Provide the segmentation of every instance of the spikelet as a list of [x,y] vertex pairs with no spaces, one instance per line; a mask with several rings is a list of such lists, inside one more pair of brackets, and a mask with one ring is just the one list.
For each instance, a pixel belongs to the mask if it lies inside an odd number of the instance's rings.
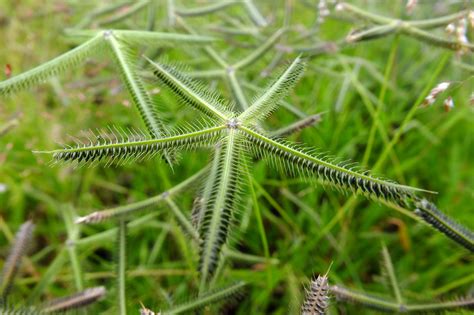
[[451,96],[448,96],[444,101],[443,103],[445,111],[447,112],[451,111],[454,107],[454,102]]
[[423,107],[427,107],[432,105],[436,100],[439,94],[445,91],[449,88],[450,84],[450,82],[441,82],[432,89],[421,105]]
[[318,6],[318,15],[317,22],[320,24],[322,24],[325,20],[328,15],[329,17],[330,12],[328,6],[326,2],[326,0],[320,0]]

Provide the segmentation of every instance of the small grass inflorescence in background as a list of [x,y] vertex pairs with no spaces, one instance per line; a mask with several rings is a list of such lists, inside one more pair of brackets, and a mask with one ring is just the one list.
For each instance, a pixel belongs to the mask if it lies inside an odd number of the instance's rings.
[[474,152],[474,9],[471,1],[256,1],[194,1],[160,0],[84,2],[80,1],[23,1],[16,3],[0,0],[0,33],[2,37],[0,91],[0,251],[3,269],[0,279],[0,311],[30,314],[76,311],[82,314],[305,314],[436,313],[469,314],[474,304],[473,250]]

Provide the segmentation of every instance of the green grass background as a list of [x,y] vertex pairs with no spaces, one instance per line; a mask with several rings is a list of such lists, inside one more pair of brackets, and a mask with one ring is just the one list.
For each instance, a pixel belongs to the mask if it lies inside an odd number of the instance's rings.
[[[14,286],[13,302],[34,301],[75,293],[77,285],[64,245],[68,232],[64,219],[64,213],[83,215],[96,210],[137,201],[158,194],[196,172],[209,161],[208,152],[185,153],[174,171],[158,160],[123,167],[74,169],[66,166],[49,167],[47,157],[33,154],[31,150],[57,148],[55,142],[68,142],[67,134],[77,135],[80,131],[110,125],[143,127],[122,86],[110,58],[98,55],[82,67],[68,72],[57,80],[0,100],[0,126],[18,111],[23,114],[19,125],[0,140],[0,182],[8,188],[0,196],[0,259],[6,256],[12,236],[22,222],[30,218],[36,223],[35,244]],[[440,99],[430,108],[418,109],[394,147],[395,163],[389,157],[376,173],[405,184],[440,192],[430,197],[447,214],[473,229],[474,175],[474,107],[469,102],[473,88],[472,72],[459,66],[460,62],[472,64],[472,55],[458,58],[455,53],[430,46],[407,37],[394,35],[373,41],[363,42],[341,51],[311,59],[305,76],[286,100],[308,114],[324,112],[322,123],[290,138],[306,143],[343,160],[363,161],[371,128],[377,122],[387,137],[391,139],[420,95],[441,81],[453,81],[455,86],[439,98],[452,95],[456,107],[447,114]],[[407,301],[443,300],[473,294],[473,257],[464,249],[430,228],[384,205],[283,177],[260,161],[254,168],[254,189],[263,218],[270,256],[279,260],[278,264],[234,262],[224,271],[223,282],[245,280],[249,282],[247,293],[234,310],[238,314],[285,314],[300,307],[305,287],[313,275],[325,273],[331,264],[329,282],[389,297],[391,291],[380,276],[381,242],[385,243],[390,251],[403,295]],[[154,310],[196,295],[197,251],[176,223],[165,205],[150,209],[145,215],[154,216],[129,231],[127,297],[130,313],[137,313],[140,301]],[[9,63],[16,75],[72,48],[60,33],[74,24],[95,6],[93,2],[66,1],[4,1],[0,2],[0,68]],[[104,285],[108,290],[108,297],[90,310],[111,314],[115,313],[115,237],[113,233],[99,234],[115,227],[113,223],[80,227],[81,240],[76,247],[86,287]],[[265,256],[251,195],[247,194],[237,232],[235,248],[245,253]],[[170,60],[189,64],[196,69],[212,69],[216,67],[197,47],[185,46],[162,51]],[[253,50],[259,41],[247,36],[239,36],[214,45],[229,60],[238,60]],[[355,23],[329,18],[305,44],[344,37]],[[282,25],[285,12],[283,1],[257,1],[263,13],[275,21],[261,32],[267,36]],[[404,1],[362,1],[353,1],[363,8],[391,16],[404,17]],[[298,1],[287,1],[295,4],[290,24],[311,27],[316,13]],[[266,83],[259,75],[276,53],[272,50],[240,76],[262,87]],[[371,170],[387,146],[378,129],[365,166]],[[194,116],[168,100],[164,114],[170,125]],[[292,122],[297,118],[281,108],[269,120],[268,128],[280,128]],[[188,20],[199,32],[212,34],[205,25],[219,22],[219,14]],[[146,10],[113,27],[122,28],[144,28],[147,16]],[[332,301],[332,309],[344,314],[367,314],[372,311]],[[437,1],[422,2],[413,15],[417,18],[432,17]],[[174,199],[187,214],[190,210],[193,194],[188,192]],[[158,30],[166,30],[164,6],[160,3],[156,24]],[[219,81],[208,81],[227,97],[232,97],[225,84]],[[301,204],[295,204],[281,194],[281,188],[291,191]],[[244,17],[246,12],[238,8],[225,11],[229,16]],[[470,2],[445,7],[441,13],[452,13]],[[337,240],[338,250],[325,239],[328,232]],[[438,76],[434,72],[444,58],[449,58]],[[375,120],[370,112],[380,106],[380,114]],[[297,33],[291,32],[286,38],[288,46]],[[387,67],[393,68],[386,81],[383,77]],[[322,226],[315,223],[314,216],[321,216]],[[106,235],[96,241],[86,237]],[[394,55],[393,64],[388,63],[391,51]],[[284,57],[290,61],[294,54]]]

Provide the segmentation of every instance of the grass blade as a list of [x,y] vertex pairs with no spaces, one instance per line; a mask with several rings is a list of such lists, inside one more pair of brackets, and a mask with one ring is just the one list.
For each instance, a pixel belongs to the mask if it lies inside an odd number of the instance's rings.
[[127,315],[126,300],[126,261],[127,253],[126,242],[127,226],[125,220],[121,219],[118,223],[119,224],[117,232],[117,243],[118,247],[117,254],[118,255],[117,268],[118,294],[117,293],[118,302],[119,315]]
[[264,42],[261,46],[256,49],[249,55],[232,66],[233,69],[241,69],[247,67],[251,65],[258,60],[270,49],[271,49],[276,42],[283,34],[286,30],[283,28],[278,30]]

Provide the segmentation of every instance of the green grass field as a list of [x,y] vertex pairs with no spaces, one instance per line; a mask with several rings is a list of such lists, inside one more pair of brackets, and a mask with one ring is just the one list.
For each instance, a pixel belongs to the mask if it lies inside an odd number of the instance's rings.
[[[318,24],[318,1],[286,0],[253,2],[269,25],[258,26],[259,19],[241,4],[233,4],[221,10],[191,18],[183,10],[202,6],[209,1],[136,1],[103,15],[92,16],[93,10],[115,2],[14,0],[0,0],[0,69],[11,67],[12,77],[33,68],[79,45],[84,39],[72,41],[66,31],[76,28],[151,30],[187,34],[181,20],[194,32],[218,39],[209,46],[231,65],[243,60],[283,26],[288,28],[267,51],[235,73],[243,94],[236,96],[235,85],[202,44],[162,44],[157,49],[136,43],[132,46],[140,52],[134,66],[140,74],[151,69],[141,54],[158,62],[183,64],[190,74],[203,76],[204,85],[219,92],[239,108],[242,98],[251,104],[258,88],[263,88],[301,53],[307,64],[303,76],[276,111],[258,127],[272,132],[316,113],[321,121],[288,136],[289,140],[302,143],[340,161],[353,161],[371,173],[402,184],[438,193],[420,193],[451,218],[469,229],[474,229],[474,76],[473,50],[466,47],[464,54],[437,43],[436,39],[458,40],[445,32],[446,23],[426,30],[433,42],[409,32],[376,33],[350,43],[345,39],[349,32],[369,29],[372,24],[344,10],[338,11],[330,4],[330,15]],[[32,220],[37,228],[9,294],[8,307],[36,305],[92,287],[104,286],[108,293],[79,314],[125,314],[138,314],[141,304],[156,312],[198,297],[200,288],[199,247],[175,212],[189,220],[201,185],[198,181],[164,201],[127,217],[126,245],[117,240],[118,219],[92,225],[74,224],[75,218],[97,211],[141,201],[167,191],[212,162],[211,148],[179,153],[172,167],[159,156],[143,162],[119,166],[74,167],[69,164],[49,165],[50,156],[31,151],[59,149],[58,143],[75,143],[69,135],[113,126],[146,129],[123,83],[112,56],[99,48],[85,62],[39,84],[0,97],[0,261],[5,261],[17,230],[24,221]],[[299,314],[311,278],[327,273],[329,283],[397,301],[390,279],[383,270],[382,247],[388,248],[404,306],[474,297],[474,256],[465,248],[426,224],[410,209],[331,188],[282,174],[263,160],[253,158],[250,173],[241,172],[242,191],[228,242],[221,254],[225,261],[212,285],[217,288],[244,280],[246,289],[237,296],[204,307],[202,314]],[[422,1],[407,15],[405,1],[355,0],[348,2],[366,11],[395,19],[414,20],[431,19],[474,8],[472,1]],[[160,104],[159,115],[170,129],[197,118],[197,114],[181,104],[154,79],[145,79],[146,88]],[[380,311],[341,301],[330,293],[328,314],[376,314]],[[442,82],[452,82],[430,107],[420,106],[432,88]],[[126,277],[117,277],[119,245],[125,245]],[[466,39],[474,43],[474,26],[467,21]],[[455,107],[446,112],[443,102],[451,95]],[[467,314],[471,311],[456,309],[448,314]],[[0,82],[8,78],[7,70],[0,72]],[[168,12],[173,2],[178,18]],[[120,14],[130,13],[130,5],[138,11],[121,18]],[[216,77],[208,70],[218,70],[224,74]],[[116,301],[125,292],[123,305]]]

